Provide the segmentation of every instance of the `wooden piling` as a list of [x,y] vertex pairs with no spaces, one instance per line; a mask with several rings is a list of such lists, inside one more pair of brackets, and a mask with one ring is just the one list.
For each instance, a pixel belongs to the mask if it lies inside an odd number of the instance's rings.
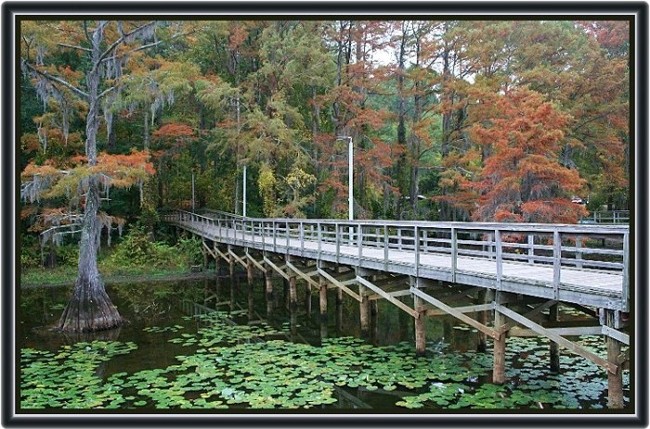
[[335,308],[336,310],[336,329],[339,334],[343,333],[342,332],[343,320],[343,290],[337,287],[336,292]]
[[289,308],[292,313],[296,311],[297,307],[297,301],[296,282],[296,278],[295,276],[291,276],[290,278],[289,276]]
[[[618,362],[621,351],[621,343],[617,340],[609,336],[606,338],[607,352],[607,358],[608,362],[616,366],[616,371],[613,372],[609,370],[607,371],[608,379],[608,408],[613,409],[620,409],[624,407],[623,383],[622,370],[622,365]],[[606,322],[607,326],[613,329],[615,328],[615,310],[606,310]]]
[[307,284],[305,295],[305,310],[308,316],[311,316],[312,310],[312,294],[311,285]]
[[[483,331],[478,330],[477,337],[477,352],[482,353],[486,352],[487,348],[487,336]],[[478,292],[477,299],[477,304],[483,304],[487,303],[486,289],[483,289]],[[484,325],[487,325],[489,312],[485,311],[480,311],[477,316],[478,321]]]
[[373,300],[369,302],[370,308],[370,339],[371,343],[377,345],[378,335],[378,300]]
[[319,280],[319,296],[320,318],[320,334],[322,339],[327,337],[328,320],[327,309],[327,285],[324,279],[321,277]]
[[265,281],[265,291],[267,307],[267,314],[271,313],[273,308],[273,287],[271,269],[266,269],[268,270],[264,273]]
[[[505,381],[505,361],[506,339],[506,332],[502,332],[500,336],[494,340],[494,346],[493,373],[492,382],[495,384],[503,384]],[[494,311],[494,328],[497,330],[506,323],[506,318],[497,310]],[[495,304],[500,302],[500,293],[496,292]]]
[[367,287],[359,285],[359,294],[361,298],[360,305],[359,303],[360,313],[361,337],[365,339],[369,338],[369,303]]
[[422,299],[414,295],[414,308],[418,315],[414,318],[415,328],[415,336],[416,356],[423,356],[426,351],[426,341],[425,324],[426,310]]
[[247,271],[247,281],[249,286],[253,284],[254,275],[253,268],[253,263],[249,260],[246,265]]
[[[552,341],[550,343],[550,371],[554,373],[560,373],[560,351],[559,346],[556,342]],[[549,309],[549,322],[558,322],[558,304],[553,304]]]

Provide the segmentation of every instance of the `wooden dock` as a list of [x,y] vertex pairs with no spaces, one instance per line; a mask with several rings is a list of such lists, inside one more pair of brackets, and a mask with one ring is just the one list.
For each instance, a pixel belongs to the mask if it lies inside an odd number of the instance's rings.
[[[628,358],[620,353],[622,344],[631,344],[622,316],[630,309],[629,226],[439,222],[415,222],[364,220],[359,221],[329,220],[246,218],[222,212],[208,211],[199,214],[179,210],[164,215],[164,220],[202,238],[205,255],[228,262],[232,274],[235,265],[242,265],[252,280],[254,267],[265,274],[267,295],[272,291],[271,275],[275,273],[289,281],[293,305],[297,278],[321,294],[321,316],[327,317],[326,287],[333,287],[359,302],[362,333],[367,327],[369,301],[377,299],[386,299],[413,317],[415,322],[416,352],[425,352],[424,320],[427,315],[448,314],[477,329],[483,339],[490,336],[494,341],[494,383],[505,382],[503,357],[507,335],[538,335],[552,339],[551,364],[558,359],[557,345],[590,360],[608,370],[610,407],[617,408],[622,405],[622,368]],[[558,327],[557,308],[559,303],[575,306],[597,315],[593,325],[581,327]],[[585,334],[601,334],[608,340],[608,358],[604,359],[564,337]],[[475,305],[455,306],[453,296],[444,285],[456,286],[456,294],[475,297]],[[511,329],[520,324],[525,329]]]

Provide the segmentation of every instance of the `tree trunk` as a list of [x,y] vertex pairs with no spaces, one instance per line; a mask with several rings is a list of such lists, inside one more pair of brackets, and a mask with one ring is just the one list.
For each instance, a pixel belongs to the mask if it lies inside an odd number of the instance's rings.
[[[68,303],[59,321],[58,328],[63,331],[70,332],[89,332],[110,329],[122,324],[123,320],[105,291],[104,284],[98,270],[97,257],[100,240],[101,227],[97,216],[100,202],[99,193],[99,178],[94,175],[89,178],[89,183],[85,202],[79,254],[78,273],[72,297]],[[93,167],[97,162],[97,153],[96,140],[99,124],[98,120],[99,108],[99,84],[100,74],[98,65],[101,58],[101,45],[103,34],[104,23],[100,23],[93,33],[92,41],[93,49],[92,57],[94,66],[86,75],[88,90],[89,109],[86,124],[86,143],[85,147],[88,165]]]

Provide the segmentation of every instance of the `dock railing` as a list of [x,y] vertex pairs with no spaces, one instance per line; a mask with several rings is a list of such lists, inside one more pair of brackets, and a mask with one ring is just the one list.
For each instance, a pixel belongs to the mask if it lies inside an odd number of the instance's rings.
[[192,223],[198,231],[223,243],[253,247],[278,253],[288,253],[290,249],[299,251],[301,256],[307,252],[333,255],[336,262],[345,257],[346,262],[357,260],[360,266],[363,259],[381,260],[386,265],[393,262],[394,251],[409,255],[415,271],[411,274],[418,276],[422,258],[432,255],[444,255],[450,257],[451,280],[455,281],[459,261],[468,262],[467,258],[495,261],[497,289],[503,279],[503,263],[507,262],[552,267],[553,271],[552,285],[557,295],[564,270],[603,271],[622,275],[622,300],[627,309],[629,293],[629,225],[544,224],[518,223],[440,222],[369,220],[258,218],[244,217],[217,211],[206,211],[200,214],[177,210],[163,216],[166,221]]

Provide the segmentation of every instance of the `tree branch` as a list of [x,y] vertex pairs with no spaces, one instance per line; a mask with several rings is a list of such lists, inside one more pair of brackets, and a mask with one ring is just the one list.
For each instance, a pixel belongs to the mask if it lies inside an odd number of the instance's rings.
[[142,26],[138,27],[132,31],[123,35],[107,48],[100,56],[98,60],[97,64],[99,64],[105,60],[111,53],[113,51],[129,37],[134,34],[150,26],[155,24],[155,21],[152,21]]
[[39,70],[24,60],[22,64],[30,70],[35,73],[53,82],[59,83],[72,91],[79,96],[86,100],[89,98],[88,94],[66,81],[47,72]]
[[84,51],[88,52],[92,52],[92,50],[88,48],[84,48],[84,47],[66,44],[62,43],[58,43],[57,45],[62,47],[66,47],[70,48]]

